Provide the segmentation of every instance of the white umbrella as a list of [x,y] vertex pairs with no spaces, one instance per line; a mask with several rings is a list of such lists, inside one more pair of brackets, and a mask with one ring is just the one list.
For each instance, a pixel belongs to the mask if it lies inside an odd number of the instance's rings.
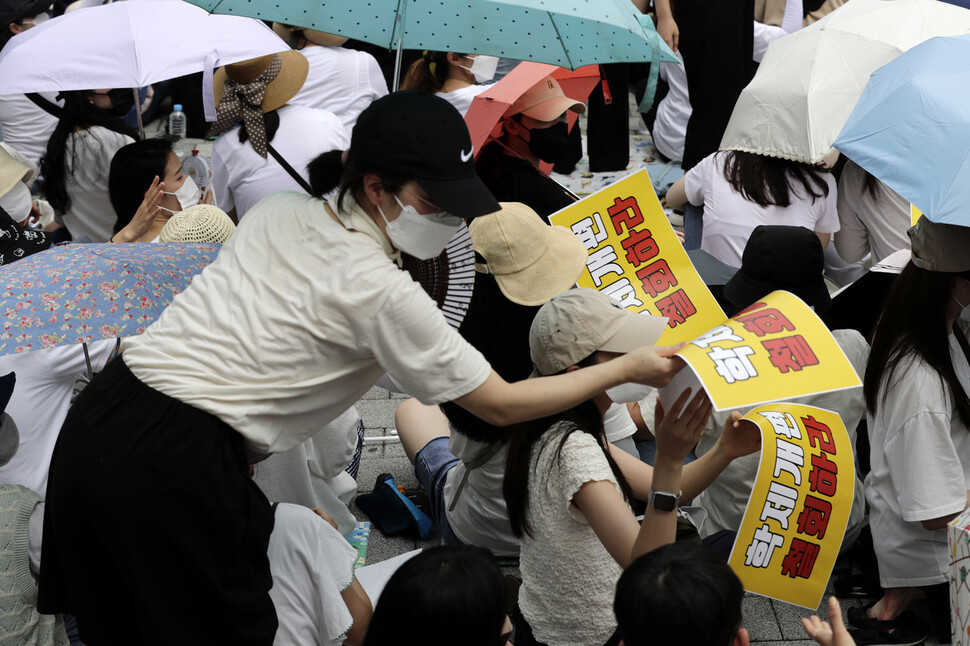
[[720,145],[721,150],[740,150],[816,164],[827,155],[873,72],[912,47],[934,36],[952,36],[970,33],[970,11],[936,0],[852,0],[815,24],[771,43],[754,79],[741,93]]
[[275,33],[259,20],[238,16],[210,15],[203,9],[178,0],[128,1],[87,8],[53,19],[13,37],[0,53],[0,95],[50,91],[137,87],[227,64],[283,51],[289,48]]

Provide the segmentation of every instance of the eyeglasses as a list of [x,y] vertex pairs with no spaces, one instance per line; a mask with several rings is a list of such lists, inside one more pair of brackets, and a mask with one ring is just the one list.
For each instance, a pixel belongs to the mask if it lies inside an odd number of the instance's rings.
[[438,205],[422,197],[416,193],[406,188],[402,188],[403,191],[408,193],[422,202],[429,207],[432,208],[434,212],[443,212],[444,210]]

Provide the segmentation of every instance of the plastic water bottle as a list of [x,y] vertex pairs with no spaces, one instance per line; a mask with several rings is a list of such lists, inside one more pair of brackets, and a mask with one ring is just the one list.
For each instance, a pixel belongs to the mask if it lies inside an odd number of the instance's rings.
[[174,104],[173,111],[169,116],[168,125],[168,132],[173,145],[173,149],[179,159],[184,158],[183,143],[187,130],[187,122],[185,113],[182,110],[182,104]]

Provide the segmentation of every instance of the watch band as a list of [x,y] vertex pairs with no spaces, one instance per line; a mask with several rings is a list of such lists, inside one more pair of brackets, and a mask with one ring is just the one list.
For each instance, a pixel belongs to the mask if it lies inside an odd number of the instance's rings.
[[655,510],[668,512],[678,509],[682,492],[674,493],[662,491],[656,491],[651,487],[649,494],[649,503]]

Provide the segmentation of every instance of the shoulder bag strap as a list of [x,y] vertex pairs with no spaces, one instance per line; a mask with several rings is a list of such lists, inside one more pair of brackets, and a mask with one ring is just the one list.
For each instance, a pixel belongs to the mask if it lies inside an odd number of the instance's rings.
[[477,454],[471,461],[464,464],[466,468],[461,480],[459,483],[452,501],[447,511],[453,511],[468,480],[470,472],[483,466],[488,462],[500,451],[504,444],[504,441],[494,441]]
[[62,108],[56,104],[51,102],[39,94],[37,93],[29,93],[24,95],[33,103],[55,118],[60,119],[62,112]]
[[267,144],[268,151],[273,157],[288,173],[308,194],[312,195],[313,193],[310,185],[280,154],[271,144]]

